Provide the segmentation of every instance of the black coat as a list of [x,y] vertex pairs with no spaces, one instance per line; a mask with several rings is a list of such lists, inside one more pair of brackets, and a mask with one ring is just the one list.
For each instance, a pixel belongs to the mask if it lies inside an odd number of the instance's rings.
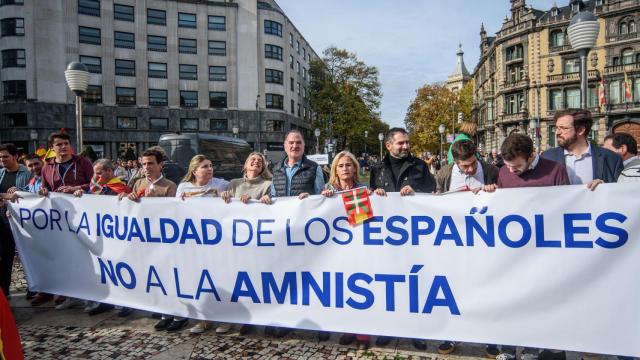
[[435,181],[425,162],[411,155],[409,157],[402,167],[396,182],[393,176],[389,159],[387,154],[382,162],[371,168],[370,179],[370,188],[374,190],[379,188],[383,189],[387,192],[399,192],[405,185],[410,185],[416,193],[433,193],[436,189]]

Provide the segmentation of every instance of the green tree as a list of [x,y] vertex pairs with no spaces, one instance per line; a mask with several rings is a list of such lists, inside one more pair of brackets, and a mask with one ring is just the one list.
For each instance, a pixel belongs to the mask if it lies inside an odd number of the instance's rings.
[[[382,94],[379,81],[377,68],[367,65],[353,53],[334,47],[330,47],[324,50],[322,60],[311,61],[310,72],[312,80],[310,87],[310,104],[315,115],[313,126],[322,130],[321,139],[332,137],[337,140],[337,150],[348,149],[357,154],[364,152],[365,140],[369,153],[369,146],[377,145],[377,133],[386,131],[389,126],[380,120],[379,107]],[[365,139],[364,130],[368,131],[368,135]]]

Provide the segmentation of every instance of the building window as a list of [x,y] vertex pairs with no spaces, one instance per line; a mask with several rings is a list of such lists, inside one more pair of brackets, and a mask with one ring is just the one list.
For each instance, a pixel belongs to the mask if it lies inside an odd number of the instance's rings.
[[564,61],[563,72],[564,74],[577,73],[581,72],[580,71],[580,60],[578,59],[567,59]]
[[282,95],[274,94],[269,94],[269,93],[265,95],[266,99],[266,108],[273,109],[283,109],[284,98]]
[[209,95],[210,107],[213,108],[226,108],[227,106],[227,93],[225,92],[210,92]]
[[185,130],[190,131],[199,129],[199,120],[196,118],[181,118],[181,130]]
[[219,16],[209,15],[208,18],[208,29],[211,30],[225,31],[226,29],[226,20],[225,16]]
[[557,47],[566,45],[565,44],[565,35],[563,30],[556,30],[550,33],[551,40],[550,38],[551,46],[553,47]]
[[580,108],[580,104],[581,96],[579,87],[574,89],[566,89],[565,92],[565,103],[567,108]]
[[79,42],[88,44],[99,45],[101,44],[101,36],[100,29],[80,26],[79,29]]
[[289,43],[292,48],[294,43],[294,38],[292,33],[290,33],[289,36]]
[[507,48],[506,53],[506,61],[517,60],[519,60],[523,58],[523,46],[521,45],[516,45],[511,47]]
[[181,64],[179,66],[179,78],[182,80],[197,80],[197,65],[193,65]]
[[626,22],[621,22],[619,26],[619,34],[622,35],[626,35],[628,32],[628,28]]
[[294,59],[293,55],[290,55],[289,61],[289,65],[292,70],[294,67]]
[[135,76],[135,61],[131,60],[126,60],[116,59],[115,62],[115,75],[130,76]]
[[0,32],[1,36],[24,36],[24,18],[7,18],[0,21]]
[[269,44],[265,44],[265,58],[275,59],[281,61],[283,58],[283,50],[281,47],[274,45]]
[[210,119],[210,130],[213,131],[224,131],[228,130],[228,120],[226,119]]
[[83,98],[85,103],[91,103],[98,104],[102,103],[102,86],[96,85],[88,85],[87,90],[84,95]]
[[614,104],[621,104],[620,83],[618,80],[614,80],[616,81],[611,81],[609,84],[609,103]]
[[491,100],[487,101],[487,119],[489,122],[493,122],[494,118],[493,102],[494,101]]
[[307,80],[307,69],[305,68],[303,68],[303,80]]
[[166,11],[164,10],[152,9],[147,9],[147,24],[152,24],[166,26]]
[[3,92],[5,100],[25,100],[27,96],[26,95],[26,80],[10,80],[8,81],[3,81]]
[[278,70],[272,69],[265,69],[265,81],[266,83],[283,84],[283,72]]
[[114,19],[123,21],[134,22],[134,7],[132,6],[123,5],[119,4],[114,4]]
[[147,40],[147,44],[148,50],[152,51],[165,52],[167,51],[167,41],[166,37],[162,36],[158,36],[148,35]]
[[518,93],[510,94],[505,96],[505,107],[507,114],[516,114],[520,112],[524,105],[524,97],[523,93]]
[[227,81],[227,70],[226,66],[210,66],[209,69],[209,81]]
[[296,71],[299,75],[301,72],[301,68],[300,63],[298,60],[296,63]]
[[296,92],[299,96],[301,93],[301,85],[298,81],[296,84]]
[[9,49],[7,50],[2,50],[2,68],[19,67],[26,67],[25,49]]
[[558,110],[563,109],[562,94],[562,90],[558,89],[553,89],[555,90],[550,90],[549,95],[549,110]]
[[598,96],[596,87],[589,87],[588,96],[588,102],[587,107],[592,108],[598,107]]
[[134,33],[123,32],[115,31],[114,34],[114,46],[119,48],[123,48],[134,49],[135,47],[135,37]]
[[612,65],[615,66],[621,65],[620,64],[620,58],[618,57],[613,57],[612,60]]
[[150,62],[149,64],[148,62],[148,77],[151,78],[167,78],[167,64],[165,63],[154,63]]
[[6,113],[2,115],[4,116],[4,117],[7,121],[7,126],[11,128],[12,127],[26,127],[28,126],[27,115],[26,113]]
[[264,20],[264,30],[265,34],[269,34],[274,35],[280,37],[282,37],[282,24],[275,21],[268,20]]
[[303,47],[303,54],[302,59],[305,60],[307,56],[306,50],[307,49]]
[[548,130],[548,144],[549,148],[554,147],[556,146],[556,142],[555,144],[556,138],[556,130],[555,125],[549,125]]
[[100,1],[98,0],[78,0],[78,13],[87,15],[100,17]]
[[103,128],[103,116],[84,115],[82,120],[82,124],[83,128]]
[[296,46],[295,48],[297,53],[300,54],[300,42],[298,41],[296,41]]
[[168,129],[168,119],[166,118],[149,118],[149,128],[155,130],[164,130]]
[[195,14],[187,13],[178,13],[178,27],[189,28],[196,28],[197,26],[196,16]]
[[301,115],[301,105],[299,102],[297,105],[297,116],[300,117]]
[[224,41],[209,41],[208,44],[208,53],[209,55],[222,56],[226,56],[226,42]]
[[621,56],[622,62],[623,65],[630,64],[632,64],[634,61],[634,57],[633,50],[631,49],[624,49]]
[[294,87],[295,83],[294,78],[291,77],[290,80],[290,91],[294,92],[292,91],[294,91]]
[[192,108],[198,107],[198,92],[196,91],[180,91],[180,105],[181,107]]
[[117,128],[120,129],[136,129],[137,127],[137,118],[135,117],[117,117]]
[[280,120],[267,120],[265,126],[266,124],[266,131],[283,132],[284,130],[284,121]]
[[90,73],[94,73],[98,74],[102,73],[101,68],[101,58],[99,57],[83,56],[82,55],[79,57],[79,61],[87,67],[87,69]]
[[168,91],[163,89],[149,89],[149,105],[154,106],[167,106],[168,104]]
[[290,101],[290,113],[293,114],[295,113],[295,102],[292,98]]
[[121,105],[136,105],[136,89],[132,88],[116,87],[116,104]]
[[306,87],[303,87],[303,99],[306,99],[307,97],[307,91]]
[[637,78],[633,80],[633,98],[634,102],[640,102],[640,78]]
[[196,40],[194,39],[190,39],[180,38],[179,41],[179,53],[194,54],[198,53],[197,52],[197,47]]

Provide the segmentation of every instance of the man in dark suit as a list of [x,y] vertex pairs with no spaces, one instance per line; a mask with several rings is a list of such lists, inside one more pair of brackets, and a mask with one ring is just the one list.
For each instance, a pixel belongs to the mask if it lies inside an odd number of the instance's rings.
[[587,138],[593,122],[591,114],[588,110],[576,109],[568,109],[554,113],[554,119],[556,127],[556,139],[559,146],[548,150],[543,153],[541,157],[558,162],[566,166],[571,184],[586,184],[590,190],[594,190],[598,184],[616,182],[623,169],[623,163],[620,156],[609,150],[590,143]]

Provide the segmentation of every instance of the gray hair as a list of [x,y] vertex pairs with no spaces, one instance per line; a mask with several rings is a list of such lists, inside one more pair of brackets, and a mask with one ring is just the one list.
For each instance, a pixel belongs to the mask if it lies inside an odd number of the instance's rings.
[[102,158],[97,160],[93,163],[94,168],[96,166],[100,166],[105,170],[110,170],[114,171],[117,169],[116,168],[112,160],[106,158]]

